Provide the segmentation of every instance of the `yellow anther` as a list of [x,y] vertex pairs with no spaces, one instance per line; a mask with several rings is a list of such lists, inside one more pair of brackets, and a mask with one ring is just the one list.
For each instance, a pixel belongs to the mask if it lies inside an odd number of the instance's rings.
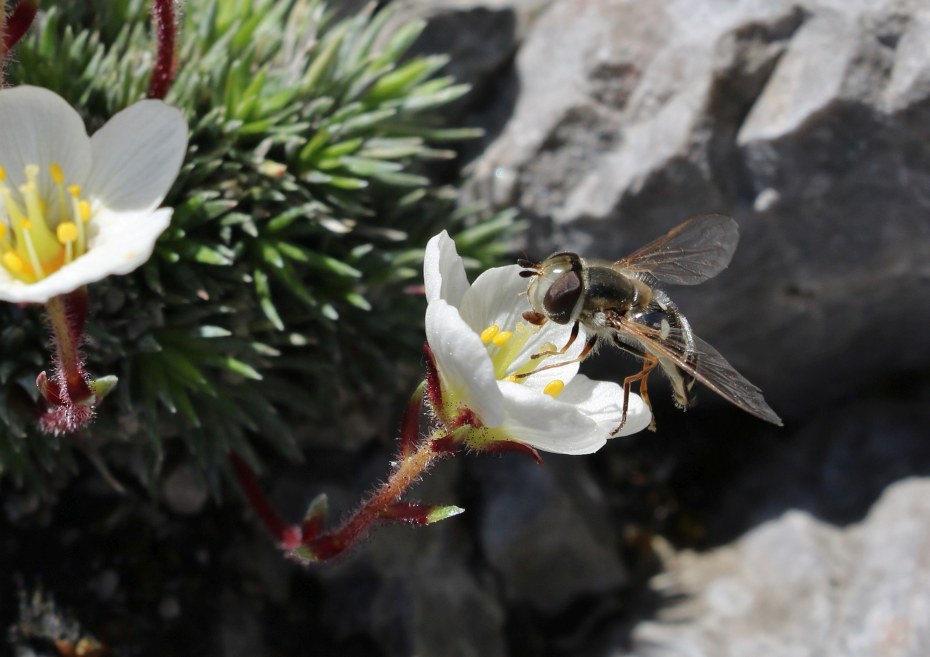
[[7,228],[5,223],[0,222],[0,240],[4,240],[6,238],[7,234]]
[[510,375],[504,378],[504,380],[516,383],[518,383],[522,380],[516,375]]
[[58,241],[64,244],[75,241],[78,237],[78,229],[76,224],[72,222],[64,222],[59,224],[56,230],[56,234]]
[[480,338],[485,345],[492,340],[496,336],[500,330],[498,326],[492,324],[483,330],[480,334]]
[[10,271],[13,273],[21,273],[24,269],[24,262],[18,255],[12,252],[8,252],[2,256],[3,265]]
[[22,229],[27,231],[32,229],[32,225],[31,221],[25,219],[20,222],[20,225]]
[[67,187],[68,193],[75,197],[79,196],[81,192],[81,188],[80,185],[74,184]]
[[25,166],[24,169],[28,183],[20,186],[20,190],[24,197],[28,194],[35,194],[38,198],[38,178],[40,170],[38,165],[31,164]]
[[0,166],[0,182],[2,182],[6,180],[7,179],[7,175],[6,171],[4,167]]
[[86,200],[81,200],[79,203],[79,208],[80,218],[84,223],[90,220],[92,214],[90,202]]
[[552,380],[544,387],[543,392],[548,395],[552,397],[556,397],[564,390],[565,386],[564,382],[560,380]]
[[512,337],[513,333],[510,331],[500,331],[494,335],[492,339],[492,343],[496,346],[501,347]]
[[50,177],[56,185],[61,185],[64,181],[64,174],[60,166],[56,163],[52,163],[49,168]]

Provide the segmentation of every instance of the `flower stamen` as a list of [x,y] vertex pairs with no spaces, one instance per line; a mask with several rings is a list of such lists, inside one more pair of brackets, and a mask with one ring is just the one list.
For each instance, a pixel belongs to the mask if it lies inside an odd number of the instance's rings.
[[[46,189],[45,194],[50,194],[54,202],[46,203],[38,165],[31,164],[24,167],[26,182],[14,188],[7,184],[7,171],[0,166],[0,225],[5,226],[0,233],[0,253],[4,254],[0,262],[15,278],[28,283],[34,283],[46,277],[85,253],[86,249],[86,231],[83,225],[92,218],[92,208],[88,201],[80,198],[81,188],[77,185],[65,186],[65,175],[59,163],[51,163],[48,168],[48,175],[54,185],[54,191]],[[2,223],[2,212],[5,208],[6,223]]]
[[73,222],[63,222],[56,228],[56,236],[59,242],[65,245],[65,262],[69,263],[73,260],[74,242],[78,239],[79,233],[77,225]]
[[495,346],[499,347],[503,347],[510,339],[514,334],[510,331],[500,331],[493,337],[491,341]]
[[480,338],[483,344],[487,344],[497,335],[500,330],[499,326],[492,324],[484,329],[480,334]]
[[4,266],[14,275],[22,273],[25,267],[23,260],[19,256],[12,252],[8,252],[3,255],[2,260]]
[[564,390],[565,386],[564,382],[560,380],[553,380],[546,385],[543,390],[544,394],[548,395],[554,398],[558,396]]
[[63,185],[64,179],[64,174],[59,164],[53,162],[49,167],[50,176],[55,184],[59,186]]
[[32,267],[33,273],[37,279],[45,278],[45,275],[43,270],[30,233],[32,226],[31,222],[25,220],[20,222],[21,232],[21,239],[24,247],[28,255],[29,263]]

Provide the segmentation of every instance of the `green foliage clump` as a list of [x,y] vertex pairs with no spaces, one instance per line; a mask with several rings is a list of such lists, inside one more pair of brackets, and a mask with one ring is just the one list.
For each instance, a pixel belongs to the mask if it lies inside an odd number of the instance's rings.
[[[75,444],[90,448],[122,439],[145,445],[155,471],[164,455],[166,438],[177,437],[205,465],[221,461],[230,447],[249,457],[256,436],[294,458],[300,456],[290,428],[297,421],[333,427],[344,399],[389,392],[398,361],[415,362],[422,339],[422,298],[417,293],[424,242],[442,227],[456,232],[460,250],[476,264],[490,265],[502,255],[501,237],[513,228],[509,215],[479,221],[475,213],[455,210],[456,191],[438,184],[439,163],[454,156],[448,145],[476,133],[442,125],[437,110],[466,93],[466,88],[439,74],[446,57],[405,55],[425,25],[417,22],[390,28],[391,12],[367,10],[341,18],[317,0],[207,0],[186,3],[180,20],[177,76],[166,100],[184,111],[192,134],[184,168],[164,204],[175,208],[172,225],[159,241],[153,258],[136,273],[92,285],[87,351],[91,373],[118,375],[121,382],[86,435],[70,439],[39,435],[33,425],[38,402],[34,376],[48,364],[40,309],[2,305],[0,384],[0,473],[35,481],[71,465]],[[13,83],[49,87],[74,104],[92,132],[117,111],[146,96],[156,45],[147,3],[136,0],[99,0],[51,6],[18,47],[7,74]]]

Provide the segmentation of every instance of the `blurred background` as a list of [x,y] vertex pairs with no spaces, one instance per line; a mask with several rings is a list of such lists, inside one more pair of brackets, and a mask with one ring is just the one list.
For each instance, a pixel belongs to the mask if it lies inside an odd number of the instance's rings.
[[[450,55],[444,71],[472,88],[441,111],[449,125],[482,127],[484,137],[454,144],[455,157],[419,166],[430,179],[455,186],[454,206],[484,208],[459,225],[474,230],[485,216],[513,208],[523,224],[500,235],[502,261],[523,256],[538,260],[559,249],[616,260],[694,214],[719,212],[739,221],[741,242],[730,268],[702,286],[668,290],[696,331],[762,390],[786,426],[766,426],[698,387],[698,405],[684,414],[672,406],[668,388],[652,377],[658,431],[616,440],[588,458],[545,455],[542,466],[517,455],[465,455],[440,465],[413,491],[416,500],[463,505],[467,513],[428,528],[386,527],[335,564],[302,568],[283,559],[233,492],[213,497],[183,458],[167,469],[156,502],[116,496],[89,465],[49,504],[32,492],[8,491],[0,529],[4,617],[17,655],[42,654],[40,642],[24,640],[23,623],[59,623],[104,637],[117,654],[623,657],[628,655],[759,656],[924,656],[930,653],[930,251],[930,7],[922,0],[867,2],[832,0],[394,0],[383,33],[426,19],[411,53]],[[344,407],[339,431],[295,423],[302,464],[261,448],[263,481],[277,507],[296,520],[316,493],[326,492],[337,518],[387,475],[403,393]],[[604,349],[586,365],[591,376],[619,380],[637,369],[635,361]],[[397,387],[411,389],[418,376],[415,350],[387,352]],[[343,2],[338,9],[351,17],[364,4]]]

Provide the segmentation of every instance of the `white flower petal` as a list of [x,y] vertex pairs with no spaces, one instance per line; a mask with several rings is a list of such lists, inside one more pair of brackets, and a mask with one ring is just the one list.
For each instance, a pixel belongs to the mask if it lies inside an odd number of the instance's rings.
[[457,253],[455,243],[445,230],[429,240],[424,253],[424,286],[427,303],[441,298],[453,306],[458,307],[465,293],[469,288],[463,260]]
[[513,439],[548,452],[567,454],[586,454],[595,452],[606,443],[610,430],[605,430],[592,419],[587,417],[574,405],[538,392],[525,386],[507,381],[500,381],[499,385],[503,395],[506,418],[496,429]]
[[136,269],[150,258],[157,240],[161,234],[169,225],[173,212],[172,208],[162,208],[151,212],[126,213],[102,212],[95,216],[94,221],[98,230],[90,236],[88,253],[76,262],[98,252],[99,265],[107,264],[108,274],[124,275]]
[[478,333],[491,324],[495,324],[503,329],[512,330],[518,322],[524,322],[522,312],[532,310],[525,296],[527,285],[526,280],[520,277],[519,273],[523,269],[516,265],[488,269],[481,273],[472,285],[462,297],[459,309],[462,318]]
[[486,425],[496,425],[503,420],[503,402],[488,354],[478,335],[468,327],[455,308],[441,299],[437,299],[428,304],[425,322],[427,341],[433,354],[446,392],[460,398]]
[[29,86],[20,86],[0,90],[0,163],[6,170],[9,184],[16,186],[25,182],[25,165],[40,165],[40,184],[42,195],[49,202],[51,183],[48,171],[49,164],[56,163],[62,168],[69,184],[83,184],[91,165],[91,146],[83,121],[78,113],[61,97],[46,89]]
[[[608,434],[616,429],[622,416],[623,394],[623,387],[613,382],[595,381],[583,375],[578,375],[567,385],[558,398],[561,401],[575,405],[583,414],[592,419]],[[653,416],[639,395],[631,393],[628,402],[627,420],[617,436],[623,436],[639,432],[647,428]]]
[[164,208],[154,212],[136,213],[103,213],[93,218],[98,232],[90,241],[90,248],[87,253],[45,278],[33,284],[24,283],[13,278],[4,267],[0,267],[0,300],[17,303],[28,302],[43,303],[55,296],[70,292],[80,287],[100,280],[108,276],[129,273],[149,259],[157,239],[170,223],[172,209]]
[[120,211],[145,211],[153,209],[161,203],[178,174],[186,151],[187,141],[187,125],[180,111],[157,100],[142,100],[114,115],[91,139],[93,169],[86,183],[86,193],[109,209]]

